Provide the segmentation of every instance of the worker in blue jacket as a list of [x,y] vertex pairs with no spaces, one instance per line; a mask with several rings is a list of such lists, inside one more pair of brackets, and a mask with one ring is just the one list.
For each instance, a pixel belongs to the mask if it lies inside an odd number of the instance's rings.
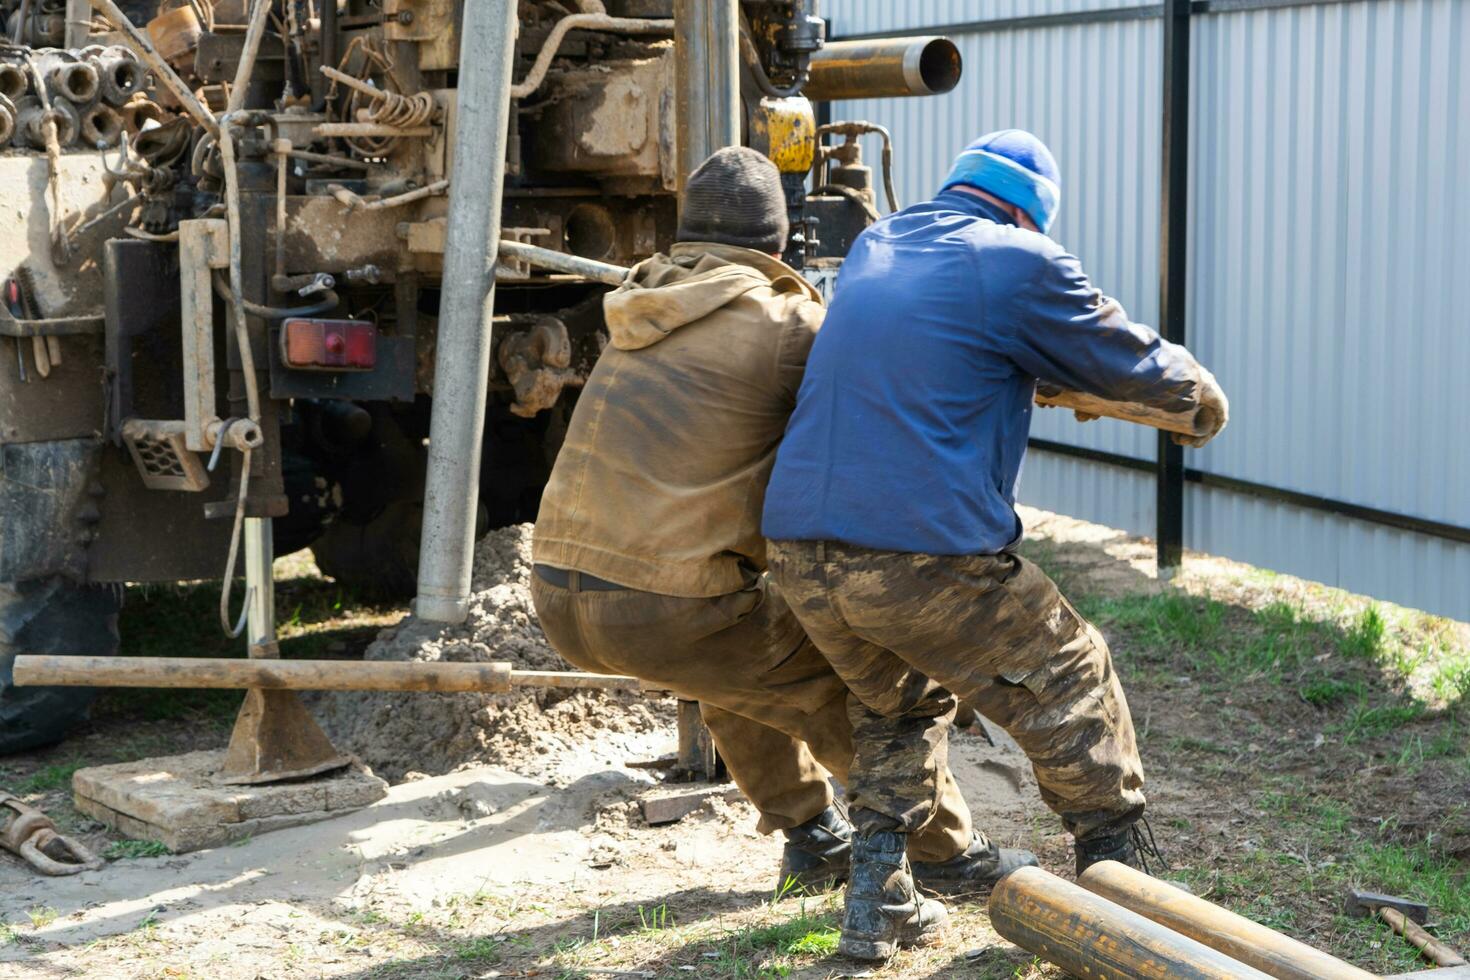
[[860,234],[843,266],[824,326],[816,338],[767,492],[763,518],[772,575],[811,638],[856,695],[852,710],[857,747],[849,790],[856,841],[841,946],[849,955],[879,959],[943,926],[945,909],[915,893],[904,860],[904,837],[922,828],[934,811],[956,697],[1007,729],[1031,759],[1043,798],[1074,836],[1078,871],[1105,858],[1142,866],[1135,825],[1144,811],[1143,774],[1129,711],[1105,642],[1038,567],[1013,552],[1024,530],[1013,505],[1038,383],[1168,410],[1198,412],[1204,435],[1178,441],[1201,446],[1226,425],[1229,405],[1214,378],[1186,349],[1129,320],[1120,304],[1093,288],[1077,260],[1047,236],[1061,200],[1057,164],[1045,144],[1029,133],[1011,129],[982,137],[960,154],[938,197],[888,216]]

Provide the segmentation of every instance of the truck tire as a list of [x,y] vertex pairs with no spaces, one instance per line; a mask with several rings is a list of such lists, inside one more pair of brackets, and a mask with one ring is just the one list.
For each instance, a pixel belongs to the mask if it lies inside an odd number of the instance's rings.
[[400,500],[390,503],[367,523],[360,524],[341,518],[328,525],[324,533],[311,546],[316,563],[322,572],[339,583],[367,595],[385,598],[411,597],[415,591],[423,505],[418,501]]
[[11,676],[14,657],[20,654],[87,655],[115,655],[118,650],[119,594],[109,586],[76,585],[58,577],[21,583],[0,583],[0,755],[30,750],[60,741],[75,725],[84,720],[98,692],[95,688],[67,687],[14,687]]

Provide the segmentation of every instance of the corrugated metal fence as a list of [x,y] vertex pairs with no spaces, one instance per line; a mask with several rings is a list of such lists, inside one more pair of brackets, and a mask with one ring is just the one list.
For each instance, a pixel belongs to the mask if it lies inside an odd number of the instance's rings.
[[[1185,545],[1461,619],[1470,619],[1470,323],[1462,302],[1470,261],[1470,2],[1454,0],[1196,0],[1192,20],[1188,344],[1217,375],[1232,399],[1228,432],[1203,451],[1188,451]],[[1158,322],[1162,80],[1161,7],[1119,7],[1117,0],[953,0],[903,4],[880,0],[826,0],[823,11],[835,37],[891,32],[948,34],[961,46],[966,74],[957,91],[941,98],[836,102],[834,118],[869,118],[892,127],[902,203],[932,195],[955,153],[977,134],[1014,125],[1037,132],[1055,150],[1063,171],[1064,203],[1054,235],[1080,257],[1099,286],[1119,298],[1137,321]],[[1064,450],[1032,452],[1021,484],[1024,502],[1147,534],[1154,533],[1154,434],[1112,421],[1076,424],[1067,413],[1039,411],[1032,435]]]

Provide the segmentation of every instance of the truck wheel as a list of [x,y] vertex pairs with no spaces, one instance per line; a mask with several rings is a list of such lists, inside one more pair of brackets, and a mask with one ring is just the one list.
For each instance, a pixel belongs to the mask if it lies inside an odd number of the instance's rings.
[[422,513],[422,503],[400,500],[388,504],[379,514],[366,524],[357,524],[341,518],[328,525],[324,533],[310,546],[317,564],[322,572],[342,584],[367,594],[387,598],[411,597],[415,591]]
[[76,585],[58,577],[22,583],[0,583],[0,755],[35,749],[59,741],[86,716],[98,689],[75,687],[14,687],[11,676],[14,657],[19,654],[86,655],[115,655],[118,650],[118,595],[111,587]]

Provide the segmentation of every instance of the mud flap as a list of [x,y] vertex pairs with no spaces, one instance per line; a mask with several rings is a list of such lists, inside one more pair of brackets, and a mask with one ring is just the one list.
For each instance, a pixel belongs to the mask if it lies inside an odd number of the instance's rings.
[[74,439],[0,446],[0,582],[26,581],[62,575],[81,580],[86,570],[85,539],[87,518],[96,523],[96,516],[84,510],[88,485],[94,474],[102,442],[94,439]]

